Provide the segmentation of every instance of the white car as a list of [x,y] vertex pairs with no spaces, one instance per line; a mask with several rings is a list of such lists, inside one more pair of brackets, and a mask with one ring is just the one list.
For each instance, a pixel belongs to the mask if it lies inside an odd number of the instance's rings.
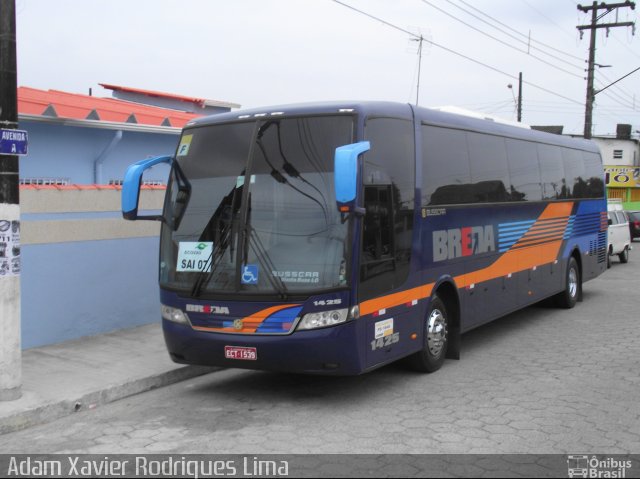
[[621,263],[627,263],[629,258],[629,254],[631,247],[631,240],[628,219],[623,209],[622,203],[609,200],[608,206],[608,247],[607,266],[611,267],[611,256],[618,255],[619,259]]

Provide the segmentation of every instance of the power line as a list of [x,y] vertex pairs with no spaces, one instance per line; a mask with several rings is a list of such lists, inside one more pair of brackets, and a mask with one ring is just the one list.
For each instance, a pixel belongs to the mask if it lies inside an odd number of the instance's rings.
[[622,41],[616,37],[616,36],[612,31],[611,36],[611,37],[619,43],[629,52],[637,58],[639,58],[640,60],[640,55],[637,54],[633,49],[629,48],[629,46]]
[[[637,96],[636,94],[627,90],[621,86],[616,84],[613,89],[619,92],[621,96],[626,96],[629,100],[629,101],[633,102]],[[613,83],[614,81],[609,77],[600,71],[596,71],[597,80],[604,84],[606,82]],[[597,77],[603,77],[601,79]]]
[[[452,54],[486,68],[495,72],[513,79],[518,79],[518,76],[513,75],[461,53],[430,40],[425,40],[430,44]],[[408,30],[391,23],[378,17],[358,9],[339,0],[330,0],[336,3],[376,21],[384,24],[389,27],[404,33],[416,39],[420,38],[420,36]],[[583,103],[533,83],[526,81],[522,82],[532,87],[576,104],[581,104]]]
[[[470,28],[504,45],[521,53],[523,53],[553,68],[578,78],[583,78],[582,76],[567,70],[543,59],[524,50],[522,50],[468,23],[452,14],[426,0],[420,0],[424,3],[439,11]],[[505,32],[502,32],[515,39],[518,41],[522,41],[512,35]],[[557,57],[547,53],[547,55],[564,62],[565,61]],[[578,68],[582,70],[581,66],[576,68]]]
[[625,78],[640,70],[640,67],[639,67],[628,73],[622,77],[618,79],[601,89],[595,92],[594,91],[594,95],[599,93],[607,89],[613,85],[614,85]]
[[609,90],[603,94],[625,108],[635,110],[634,100],[629,100],[623,97],[613,90]]
[[630,103],[616,95],[615,92],[608,91],[603,93],[603,95],[616,103],[622,107],[628,110],[635,111],[640,111],[632,104],[634,103]]
[[[546,48],[571,58],[581,61],[583,60],[581,57],[568,53],[557,48],[535,39],[515,29],[483,11],[475,7],[464,0],[458,0],[459,2],[476,11],[482,15],[490,19],[494,22],[504,27],[522,37],[527,39],[527,41],[522,40],[512,37],[519,41],[528,45],[532,42],[542,45]],[[450,0],[445,0],[454,6],[486,24],[500,31],[506,35],[510,35],[499,28],[493,25],[465,9],[454,3]],[[531,48],[534,48],[547,55],[552,56],[552,55],[537,47],[531,45]],[[571,64],[569,64],[577,68],[582,69],[582,67]],[[554,55],[553,58],[557,58]]]
[[526,0],[521,0],[521,1],[534,11],[544,18],[556,27],[561,31],[566,34],[571,38],[575,38],[574,34],[570,33],[552,19],[542,12],[537,9],[533,6]]

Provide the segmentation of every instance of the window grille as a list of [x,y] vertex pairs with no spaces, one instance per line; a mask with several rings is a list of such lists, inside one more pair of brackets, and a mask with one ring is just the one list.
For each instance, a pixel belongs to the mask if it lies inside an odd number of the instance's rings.
[[[163,186],[166,184],[162,181],[158,180],[143,180],[142,185],[147,186]],[[124,183],[122,179],[111,179],[113,180],[109,180],[109,185],[115,185],[120,186]]]
[[63,186],[71,184],[69,178],[40,178],[34,177],[36,178],[21,178],[18,182],[22,185],[49,185]]

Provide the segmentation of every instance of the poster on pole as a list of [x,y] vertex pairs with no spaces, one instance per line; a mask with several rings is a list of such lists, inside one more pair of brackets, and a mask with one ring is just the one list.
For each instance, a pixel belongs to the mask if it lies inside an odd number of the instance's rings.
[[20,244],[20,220],[12,220],[0,219],[0,277],[7,276],[16,276],[20,274],[21,267]]

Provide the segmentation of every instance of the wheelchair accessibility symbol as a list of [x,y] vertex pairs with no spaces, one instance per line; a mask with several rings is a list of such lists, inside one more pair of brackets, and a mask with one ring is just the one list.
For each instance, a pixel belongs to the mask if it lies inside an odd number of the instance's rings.
[[253,285],[258,284],[258,265],[244,265],[243,269],[241,281],[242,284],[246,284]]

